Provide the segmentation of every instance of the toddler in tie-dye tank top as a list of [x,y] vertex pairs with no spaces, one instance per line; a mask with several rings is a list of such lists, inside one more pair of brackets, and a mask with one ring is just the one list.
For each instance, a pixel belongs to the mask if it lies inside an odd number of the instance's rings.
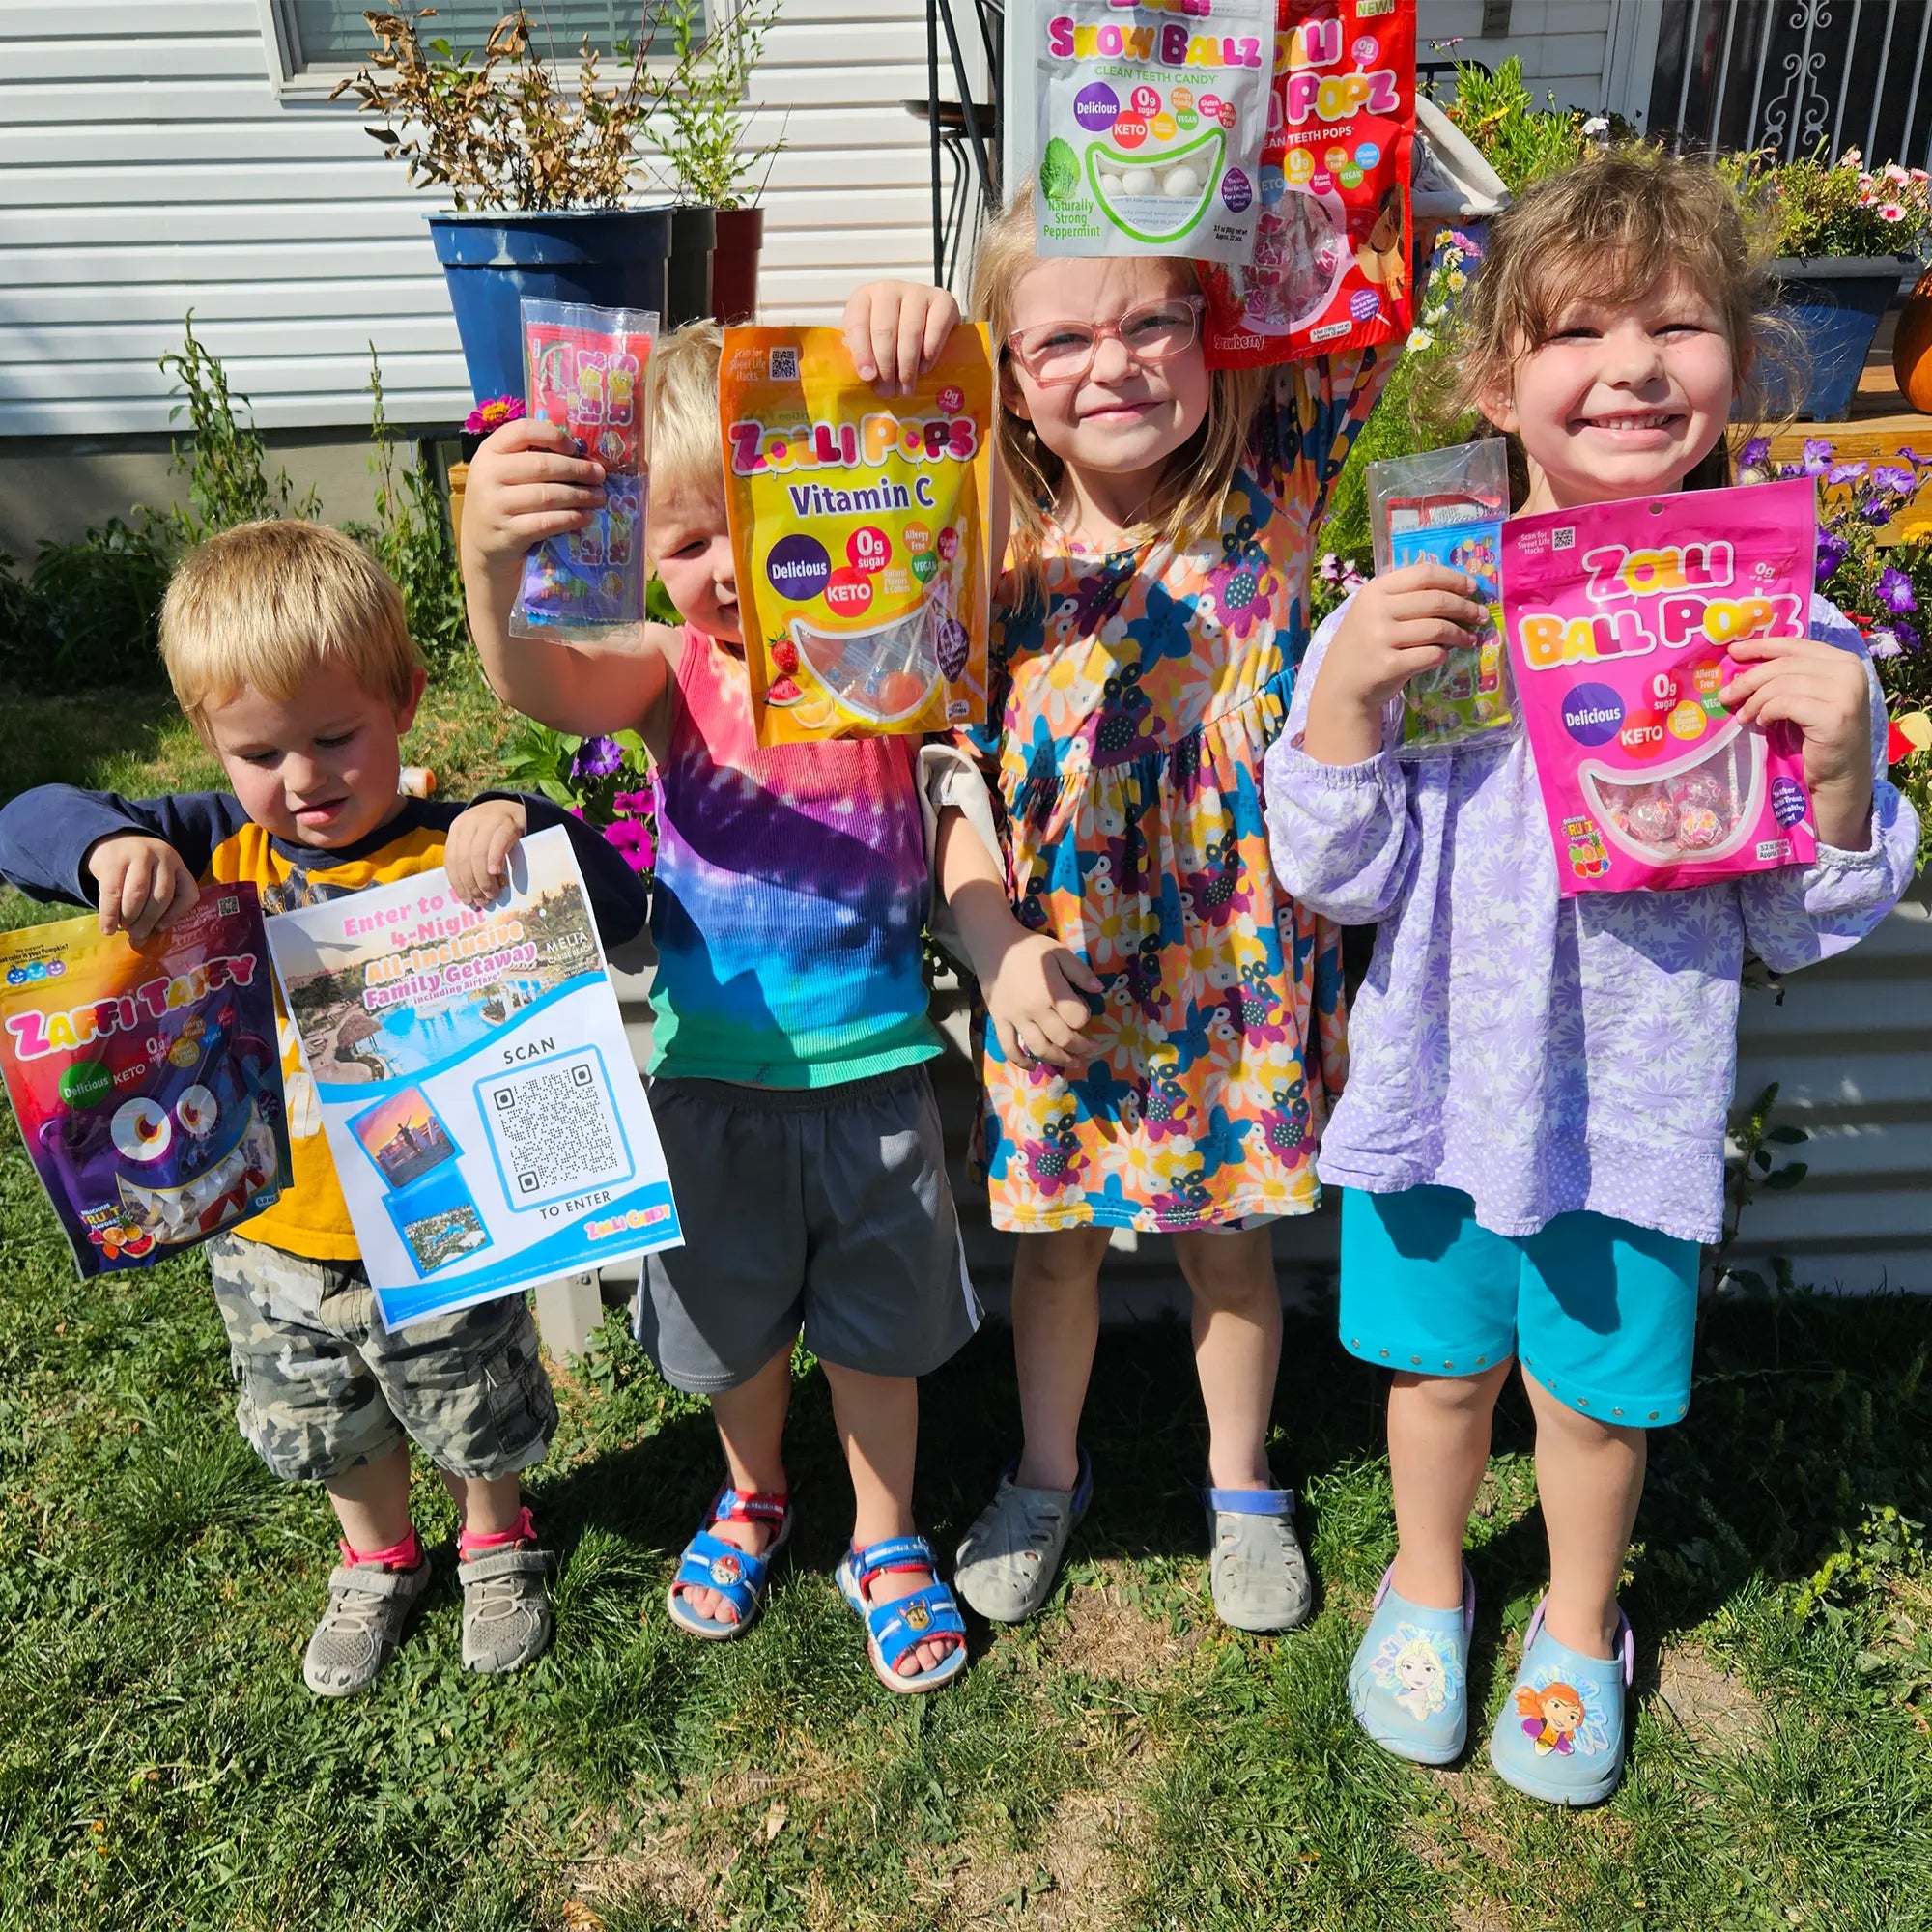
[[801,1337],[825,1369],[856,1492],[855,1528],[838,1581],[865,1627],[872,1669],[895,1691],[936,1690],[965,1667],[964,1623],[911,1514],[918,1376],[942,1364],[973,1334],[980,1313],[965,1272],[927,1064],[941,1049],[923,973],[922,941],[931,896],[921,765],[939,763],[933,796],[978,795],[989,838],[982,786],[964,759],[925,753],[911,739],[838,741],[759,750],[755,739],[725,514],[717,376],[722,338],[714,325],[692,325],[659,345],[652,360],[651,561],[687,623],[641,626],[640,650],[598,651],[505,635],[518,564],[533,541],[582,523],[602,475],[548,425],[522,422],[493,436],[472,465],[466,505],[464,556],[472,628],[495,688],[518,707],[563,731],[641,730],[658,769],[660,803],[652,931],[658,950],[649,1090],[687,1240],[650,1258],[636,1308],[639,1334],[670,1383],[710,1397],[728,1468],[668,1589],[668,1615],[694,1636],[731,1639],[756,1617],[792,1520],[782,1444],[793,1346]]

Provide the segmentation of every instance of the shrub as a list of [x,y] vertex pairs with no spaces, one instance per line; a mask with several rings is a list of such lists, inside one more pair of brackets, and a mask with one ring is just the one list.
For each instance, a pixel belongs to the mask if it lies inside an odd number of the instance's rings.
[[15,575],[10,559],[0,557],[0,675],[42,692],[64,692],[86,686],[126,684],[154,685],[161,680],[156,625],[171,568],[167,548],[147,528],[137,528],[116,519],[73,543],[42,542],[30,577]]

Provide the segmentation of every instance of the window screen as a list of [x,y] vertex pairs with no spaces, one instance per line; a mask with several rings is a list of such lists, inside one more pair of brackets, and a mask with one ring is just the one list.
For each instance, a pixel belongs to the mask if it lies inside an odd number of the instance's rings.
[[[635,42],[643,31],[654,34],[653,53],[668,57],[671,38],[668,27],[659,23],[657,7],[649,9],[616,0],[539,0],[527,7],[535,51],[568,61],[576,56],[586,37],[595,50],[608,57],[619,42]],[[363,16],[370,0],[288,0],[286,15],[294,44],[290,50],[292,71],[325,68],[360,68],[377,45]],[[506,0],[440,0],[434,18],[419,22],[418,31],[424,42],[442,38],[457,51],[481,52],[496,22],[512,10]]]

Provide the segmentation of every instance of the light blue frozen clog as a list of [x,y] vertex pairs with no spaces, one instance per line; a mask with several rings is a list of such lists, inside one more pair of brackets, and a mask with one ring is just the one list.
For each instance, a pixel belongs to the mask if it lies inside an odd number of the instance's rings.
[[1391,1590],[1392,1566],[1378,1589],[1371,1621],[1353,1659],[1349,1685],[1351,1708],[1360,1726],[1377,1744],[1397,1756],[1425,1765],[1448,1765],[1462,1753],[1466,1740],[1468,1647],[1474,1615],[1474,1585],[1465,1566],[1463,1573],[1463,1602],[1459,1607],[1437,1608],[1415,1605]]
[[1626,1740],[1626,1702],[1634,1668],[1634,1642],[1630,1623],[1621,1615],[1616,1658],[1594,1659],[1561,1645],[1544,1626],[1544,1603],[1539,1603],[1526,1634],[1522,1660],[1492,1735],[1490,1754],[1497,1774],[1514,1788],[1548,1804],[1574,1807],[1594,1804],[1609,1797],[1620,1781]]

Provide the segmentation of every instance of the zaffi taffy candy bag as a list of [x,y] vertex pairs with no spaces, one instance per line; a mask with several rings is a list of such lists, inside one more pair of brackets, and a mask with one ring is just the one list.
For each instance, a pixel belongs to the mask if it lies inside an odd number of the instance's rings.
[[123,935],[102,936],[97,915],[0,935],[0,1068],[30,1158],[64,1228],[82,1277],[151,1264],[261,1212],[291,1183],[292,1175],[270,969],[258,895],[252,884],[205,887],[194,908],[138,949]]
[[1204,337],[1209,366],[1257,366],[1406,338],[1412,320],[1409,191],[1414,120],[1414,0],[1281,0],[1268,124],[1259,170],[1259,212],[1252,256],[1225,266],[1205,265],[1202,279],[1209,303]]
[[737,327],[725,330],[720,384],[729,518],[748,666],[761,745],[934,731],[982,720],[985,714],[993,378],[984,327],[960,326],[910,398],[887,400],[857,376],[840,331],[831,328]]
[[606,501],[583,529],[543,540],[527,555],[509,628],[514,636],[597,638],[641,622],[644,611],[644,530],[647,496],[645,374],[658,319],[654,313],[613,310],[526,298],[521,303],[528,413],[567,430],[582,454],[604,465]]
[[1814,485],[1802,479],[1722,491],[1695,491],[1519,518],[1505,524],[1502,559],[1506,637],[1565,894],[1694,886],[1811,860],[1816,852],[1799,732],[1781,721],[1761,728],[1731,716],[1721,693],[1742,668],[1726,647],[1748,638],[1807,635],[1816,544]]
[[1369,464],[1366,474],[1377,573],[1432,558],[1471,577],[1487,615],[1472,648],[1453,649],[1440,667],[1417,674],[1405,688],[1400,754],[1412,758],[1489,739],[1514,736],[1518,724],[1501,629],[1500,553],[1502,523],[1509,506],[1506,447],[1501,438],[1487,440]]
[[1039,163],[1037,181],[1037,249],[1041,256],[1173,255],[1246,263],[1253,253],[1257,217],[1256,179],[1267,115],[1267,92],[1277,0],[1051,0],[1032,13],[1039,108]]

